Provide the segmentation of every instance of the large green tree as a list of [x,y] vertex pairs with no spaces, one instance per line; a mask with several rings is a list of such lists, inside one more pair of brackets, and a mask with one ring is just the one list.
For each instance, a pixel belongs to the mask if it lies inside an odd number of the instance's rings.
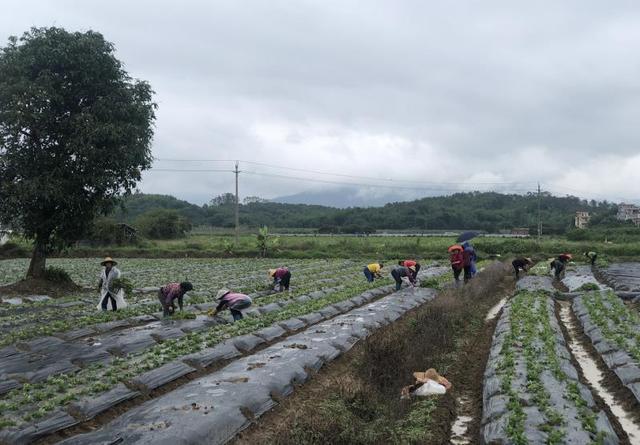
[[34,240],[34,249],[27,277],[43,277],[47,253],[63,248],[83,236],[88,230],[95,215],[110,212],[118,196],[132,192],[141,176],[141,171],[150,167],[152,160],[150,149],[156,105],[152,99],[153,92],[147,82],[131,79],[114,54],[114,46],[96,32],[70,32],[55,27],[32,29],[19,38],[11,36],[7,46],[0,50],[0,222],[18,229]]

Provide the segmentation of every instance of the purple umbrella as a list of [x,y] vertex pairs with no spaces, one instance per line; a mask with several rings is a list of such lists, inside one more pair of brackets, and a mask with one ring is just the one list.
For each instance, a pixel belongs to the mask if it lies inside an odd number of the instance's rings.
[[458,239],[457,237],[457,242],[462,242],[467,241],[479,235],[479,233],[477,232],[472,231],[468,231],[459,235]]

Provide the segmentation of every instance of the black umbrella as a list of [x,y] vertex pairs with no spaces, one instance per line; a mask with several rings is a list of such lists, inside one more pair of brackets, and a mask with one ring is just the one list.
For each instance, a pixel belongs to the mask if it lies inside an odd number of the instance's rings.
[[457,239],[457,242],[462,242],[467,241],[479,235],[479,233],[472,231],[468,231],[459,235]]

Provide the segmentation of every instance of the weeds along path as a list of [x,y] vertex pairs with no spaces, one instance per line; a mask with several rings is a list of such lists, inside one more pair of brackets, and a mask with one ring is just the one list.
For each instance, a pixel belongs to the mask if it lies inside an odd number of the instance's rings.
[[[320,372],[316,378],[263,417],[236,440],[237,444],[302,444],[355,443],[361,444],[404,443],[439,444],[451,443],[451,427],[458,416],[469,417],[460,439],[477,444],[482,406],[482,378],[495,321],[485,322],[488,311],[514,288],[508,269],[500,263],[493,263],[468,285],[461,288],[441,290],[434,300],[409,312],[401,319],[379,330]],[[453,390],[443,396],[400,400],[401,388],[413,382],[413,372],[433,367],[453,381]],[[463,405],[457,404],[458,399],[469,401]]]

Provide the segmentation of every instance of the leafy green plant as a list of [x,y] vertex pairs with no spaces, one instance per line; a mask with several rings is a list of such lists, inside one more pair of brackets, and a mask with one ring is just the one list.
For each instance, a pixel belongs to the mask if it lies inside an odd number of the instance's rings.
[[111,290],[117,294],[121,289],[127,295],[132,294],[134,288],[133,284],[130,280],[125,277],[115,278],[111,283]]
[[581,292],[586,292],[590,291],[599,290],[599,286],[595,283],[584,283],[584,284],[580,286],[577,290]]
[[268,226],[264,226],[258,229],[258,233],[256,236],[256,245],[262,257],[267,257],[271,251],[276,249],[279,244],[279,237],[273,236],[269,231]]
[[48,281],[59,283],[71,283],[72,281],[70,276],[64,269],[56,267],[51,266],[46,268],[44,274],[44,278]]

